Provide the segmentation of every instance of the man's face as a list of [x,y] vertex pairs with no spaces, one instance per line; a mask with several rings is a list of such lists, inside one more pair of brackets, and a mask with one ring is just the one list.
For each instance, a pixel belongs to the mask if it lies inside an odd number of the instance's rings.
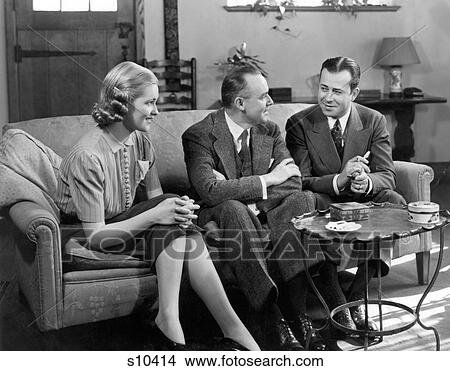
[[359,92],[359,88],[355,88],[352,92],[350,86],[351,76],[350,72],[346,70],[339,72],[330,72],[326,69],[323,69],[320,78],[318,96],[318,103],[324,115],[330,117],[337,119],[341,118],[349,109],[351,102],[355,99]]
[[266,79],[261,75],[246,74],[245,78],[247,82],[247,86],[240,95],[242,98],[242,102],[240,108],[246,119],[247,123],[252,125],[252,126],[260,124],[268,120],[268,108],[274,103],[268,92],[268,85]]

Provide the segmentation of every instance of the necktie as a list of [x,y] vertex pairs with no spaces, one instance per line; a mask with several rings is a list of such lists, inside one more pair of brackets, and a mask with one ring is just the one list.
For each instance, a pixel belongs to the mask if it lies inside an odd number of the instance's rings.
[[336,120],[336,121],[331,131],[331,133],[335,146],[340,158],[342,159],[343,153],[343,135],[341,126],[339,120]]
[[248,130],[244,130],[240,136],[238,138],[241,142],[241,149],[239,152],[239,156],[241,160],[242,164],[241,171],[242,176],[248,176],[252,175],[251,160],[251,156],[249,147],[247,142],[248,134]]

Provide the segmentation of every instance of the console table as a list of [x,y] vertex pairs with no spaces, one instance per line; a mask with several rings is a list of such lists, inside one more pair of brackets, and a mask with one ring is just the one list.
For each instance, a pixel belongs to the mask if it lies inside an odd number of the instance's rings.
[[[414,136],[410,126],[414,123],[415,113],[415,105],[419,104],[438,103],[446,103],[447,99],[443,97],[439,97],[427,95],[423,97],[399,97],[391,98],[387,95],[382,95],[378,98],[362,98],[358,97],[355,102],[380,111],[391,110],[393,111],[398,124],[394,132],[395,147],[393,150],[393,160],[410,161],[414,154]],[[291,102],[298,103],[317,103],[317,97],[294,97]]]

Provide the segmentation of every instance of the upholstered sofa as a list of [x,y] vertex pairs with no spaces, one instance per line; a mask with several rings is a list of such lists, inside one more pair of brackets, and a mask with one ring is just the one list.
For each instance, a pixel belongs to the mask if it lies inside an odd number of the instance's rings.
[[[71,147],[94,123],[90,116],[66,116],[31,120],[5,125],[0,150],[0,207],[0,211],[5,218],[1,224],[0,243],[9,243],[9,248],[16,250],[16,270],[21,292],[25,297],[35,317],[35,322],[41,331],[45,331],[127,315],[134,311],[144,298],[157,300],[156,278],[145,263],[136,260],[105,256],[105,261],[100,261],[94,256],[92,268],[67,269],[63,261],[64,251],[60,244],[59,213],[52,200],[54,194],[60,157],[66,155]],[[157,151],[157,164],[164,191],[185,194],[189,188],[182,152],[181,135],[186,128],[206,116],[210,112],[205,110],[163,112],[155,119],[150,135]],[[427,166],[403,162],[395,162],[398,190],[409,201],[430,200],[430,183],[433,178],[432,169]],[[418,279],[421,284],[428,280],[429,251],[431,247],[431,236],[427,234],[402,243],[393,251],[395,257],[416,252]],[[279,125],[283,133],[286,120],[292,114],[307,107],[307,104],[278,104],[271,107],[270,118]],[[27,163],[31,164],[32,174],[24,178],[22,168]],[[11,175],[20,177],[19,182],[10,180]],[[13,166],[14,161],[21,164]]]

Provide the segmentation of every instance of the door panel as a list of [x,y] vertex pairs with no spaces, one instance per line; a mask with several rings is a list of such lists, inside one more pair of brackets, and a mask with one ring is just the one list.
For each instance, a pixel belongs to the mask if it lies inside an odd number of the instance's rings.
[[[136,61],[136,40],[134,28],[134,0],[118,0],[119,11],[115,13],[103,12],[32,12],[32,0],[15,0],[14,7],[16,44],[26,51],[48,51],[95,52],[95,55],[87,55],[32,57],[25,56],[15,62],[17,73],[16,79],[18,88],[17,100],[18,107],[11,112],[13,121],[24,120],[35,118],[68,115],[89,114],[97,98],[101,81],[112,67],[124,60],[123,45],[127,51],[126,60]],[[131,25],[132,30],[127,26],[119,28],[120,21]]]

